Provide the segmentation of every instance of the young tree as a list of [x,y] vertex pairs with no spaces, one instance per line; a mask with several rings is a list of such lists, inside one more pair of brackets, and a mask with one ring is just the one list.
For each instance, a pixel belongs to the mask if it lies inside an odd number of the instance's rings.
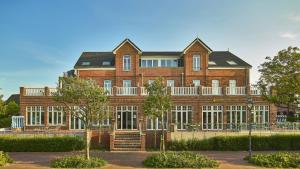
[[92,127],[92,123],[98,121],[102,122],[106,116],[108,104],[108,98],[104,89],[100,87],[94,80],[88,80],[82,79],[75,77],[68,77],[60,79],[62,86],[57,86],[57,91],[54,95],[54,100],[61,103],[65,106],[65,110],[70,113],[70,115],[74,116],[80,119],[84,123],[85,127],[85,138],[86,146],[85,153],[87,159],[90,159],[89,151],[90,147],[90,134]]
[[[288,108],[288,111],[290,111],[291,106],[295,104],[299,104],[300,100],[299,98],[300,94],[300,57],[299,48],[295,47],[287,47],[289,48],[279,51],[277,56],[272,57],[266,57],[266,62],[260,65],[259,70],[261,74],[258,84],[259,87],[262,91],[262,95],[264,99],[278,106],[284,106]],[[272,95],[267,92],[269,87],[272,87],[272,91],[276,91]]]
[[147,96],[143,105],[143,109],[145,114],[155,120],[157,118],[162,121],[161,122],[161,130],[162,128],[161,143],[160,150],[164,152],[165,152],[165,148],[164,129],[164,123],[166,123],[164,120],[164,115],[165,115],[170,111],[172,104],[170,91],[164,83],[164,79],[161,77],[159,77],[152,83],[145,86],[148,93],[148,96]]

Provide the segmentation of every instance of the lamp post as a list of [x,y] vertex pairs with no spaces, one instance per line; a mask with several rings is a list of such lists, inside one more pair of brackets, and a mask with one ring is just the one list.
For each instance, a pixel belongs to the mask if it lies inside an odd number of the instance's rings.
[[252,153],[252,141],[251,137],[252,129],[252,114],[253,102],[252,98],[248,96],[247,101],[247,109],[249,113],[250,117],[249,126],[249,156],[251,159]]

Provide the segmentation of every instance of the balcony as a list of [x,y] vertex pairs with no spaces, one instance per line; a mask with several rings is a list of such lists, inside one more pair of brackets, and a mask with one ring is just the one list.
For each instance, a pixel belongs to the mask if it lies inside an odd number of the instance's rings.
[[246,87],[226,87],[226,95],[246,95]]
[[253,95],[261,95],[261,91],[260,90],[257,86],[253,85],[250,87],[250,94]]
[[202,95],[222,95],[222,87],[202,87]]
[[171,95],[174,96],[194,96],[199,95],[198,88],[199,87],[171,87]]
[[137,95],[137,87],[116,87],[117,90],[116,93],[117,96],[130,96]]
[[26,88],[25,91],[25,96],[45,96],[45,89],[43,88]]
[[145,87],[141,87],[141,95],[144,96],[148,95],[149,94],[146,89]]

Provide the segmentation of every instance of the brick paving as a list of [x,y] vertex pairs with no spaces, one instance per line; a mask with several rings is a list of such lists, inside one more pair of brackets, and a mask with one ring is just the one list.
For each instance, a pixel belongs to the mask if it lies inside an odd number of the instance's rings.
[[[49,169],[49,163],[51,159],[62,156],[66,155],[75,154],[79,154],[80,152],[65,153],[61,152],[16,152],[12,153],[9,153],[15,161],[15,163],[2,168],[7,169],[26,169],[30,168],[35,169]],[[108,164],[102,168],[107,169],[116,169],[123,168],[121,169],[138,168],[143,168],[142,161],[148,156],[157,152],[105,152],[95,151],[91,153],[94,156],[99,156],[103,158],[108,161]],[[219,168],[222,169],[241,169],[239,168],[247,169],[251,169],[258,168],[249,164],[242,158],[247,155],[247,152],[228,152],[208,151],[199,153],[206,155],[219,161],[221,164]]]

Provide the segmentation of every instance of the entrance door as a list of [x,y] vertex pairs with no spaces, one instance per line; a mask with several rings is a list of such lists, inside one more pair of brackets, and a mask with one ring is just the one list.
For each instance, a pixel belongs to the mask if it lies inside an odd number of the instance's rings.
[[116,119],[117,117],[117,129],[120,130],[130,130],[137,129],[137,117],[136,106],[120,106],[119,108],[118,106],[117,114]]

